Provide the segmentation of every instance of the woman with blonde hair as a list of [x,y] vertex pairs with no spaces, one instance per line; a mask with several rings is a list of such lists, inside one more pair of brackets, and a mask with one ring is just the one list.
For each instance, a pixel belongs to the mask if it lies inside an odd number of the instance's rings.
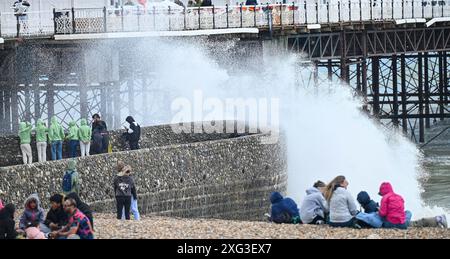
[[335,227],[358,227],[355,223],[355,219],[354,217],[357,213],[357,207],[355,202],[351,194],[347,191],[347,187],[349,184],[345,177],[346,176],[336,176],[327,186],[324,195],[326,200],[329,205],[329,215],[330,217],[329,222],[330,226]]

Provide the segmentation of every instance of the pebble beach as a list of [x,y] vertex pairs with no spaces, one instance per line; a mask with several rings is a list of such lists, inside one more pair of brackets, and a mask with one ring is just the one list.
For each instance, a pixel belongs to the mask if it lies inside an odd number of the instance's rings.
[[450,239],[450,230],[438,228],[410,228],[406,230],[380,229],[364,229],[332,228],[328,226],[276,224],[266,222],[244,221],[221,220],[215,219],[191,219],[145,216],[139,221],[122,221],[115,219],[114,215],[110,214],[95,214],[95,227],[96,231],[95,235],[97,239]]

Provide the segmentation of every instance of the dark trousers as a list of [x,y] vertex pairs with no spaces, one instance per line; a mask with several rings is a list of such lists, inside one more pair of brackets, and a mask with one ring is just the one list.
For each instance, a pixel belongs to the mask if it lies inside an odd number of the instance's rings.
[[108,133],[102,133],[103,138],[102,139],[102,149],[101,153],[108,153],[109,140],[109,136]]
[[348,228],[354,227],[356,222],[355,223],[355,218],[353,218],[347,222],[329,222],[329,225],[332,227],[350,227]]
[[133,150],[138,150],[139,148],[139,142],[137,141],[129,141],[130,149]]
[[71,158],[77,157],[77,151],[79,143],[79,141],[77,140],[70,140],[69,143],[69,154]]
[[131,196],[116,196],[117,208],[117,219],[121,219],[122,218],[123,208],[125,211],[125,218],[126,220],[130,220],[130,214],[131,200]]
[[316,222],[320,220],[324,222],[325,222],[325,219],[324,218],[320,216],[316,216],[311,223],[308,224],[315,224],[318,223]]

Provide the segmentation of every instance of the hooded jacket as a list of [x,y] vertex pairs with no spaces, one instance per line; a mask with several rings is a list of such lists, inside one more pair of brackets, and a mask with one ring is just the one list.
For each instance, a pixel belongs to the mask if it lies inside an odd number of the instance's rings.
[[0,240],[5,239],[14,239],[17,237],[17,233],[15,230],[15,226],[14,217],[15,209],[14,205],[10,204],[7,204],[4,208],[0,210]]
[[78,194],[79,192],[80,187],[81,183],[81,178],[80,180],[79,175],[76,169],[76,161],[72,159],[73,160],[69,160],[67,169],[65,173],[66,174],[70,173],[71,175],[71,190],[67,191],[64,191],[65,196],[66,195],[74,192]]
[[[44,223],[45,221],[45,213],[41,205],[39,198],[37,194],[32,194],[25,200],[24,205],[24,212],[23,212],[21,217],[20,218],[19,226],[21,229],[25,229],[28,223],[32,222],[39,221],[39,223]],[[37,205],[35,209],[31,209],[29,206],[30,202],[34,200],[35,201]]]
[[361,191],[357,196],[357,200],[360,204],[364,210],[365,213],[369,213],[378,212],[378,210],[379,204],[374,201],[370,199],[370,197],[367,192],[363,191]]
[[114,181],[113,185],[115,193],[115,196],[123,197],[124,196],[129,197],[133,196],[134,199],[137,199],[136,190],[133,178],[127,172],[131,171],[131,169],[129,166],[125,166],[118,174],[115,178]]
[[51,125],[48,132],[48,136],[50,141],[53,142],[58,141],[62,141],[65,137],[64,130],[62,126],[57,122],[57,120],[56,116],[53,116],[51,119]]
[[79,140],[79,130],[78,126],[77,126],[75,121],[71,121],[69,124],[69,132],[67,138],[69,140]]
[[305,191],[307,195],[304,200],[301,206],[300,211],[300,215],[301,219],[304,224],[309,224],[318,216],[325,218],[325,214],[328,213],[328,206],[326,201],[323,195],[320,190],[314,187],[312,187]]
[[381,204],[379,211],[379,215],[384,218],[389,222],[393,224],[405,224],[406,218],[404,207],[404,199],[399,195],[394,192],[392,187],[389,182],[385,182],[380,185],[379,193],[382,197]]
[[31,137],[32,125],[27,122],[20,122],[19,127],[19,132],[20,144],[30,144],[31,142]]
[[337,223],[344,223],[350,221],[357,213],[357,208],[354,200],[351,194],[346,189],[342,187],[338,187],[333,193],[329,203],[330,215],[330,222]]
[[45,125],[43,121],[40,118],[37,123],[35,131],[36,131],[36,142],[47,142],[47,135],[48,129]]
[[78,194],[76,193],[69,193],[71,194],[66,195],[65,199],[67,199],[71,198],[75,200],[77,204],[77,209],[81,211],[83,214],[89,218],[92,228],[94,228],[93,215],[91,208],[86,203],[82,202]]
[[135,142],[139,141],[141,132],[140,127],[140,125],[136,122],[132,116],[128,116],[126,119],[126,120],[130,125],[130,127],[127,132],[128,134],[128,140],[134,142]]
[[273,192],[271,195],[270,199],[272,204],[271,209],[271,217],[273,222],[278,223],[288,223],[286,219],[287,214],[291,220],[294,217],[299,217],[299,210],[296,203],[290,198],[283,198],[283,196],[278,192]]
[[87,123],[86,119],[81,119],[80,124],[80,126],[78,132],[78,137],[80,141],[85,142],[90,142],[92,136],[92,132],[91,128],[87,125]]

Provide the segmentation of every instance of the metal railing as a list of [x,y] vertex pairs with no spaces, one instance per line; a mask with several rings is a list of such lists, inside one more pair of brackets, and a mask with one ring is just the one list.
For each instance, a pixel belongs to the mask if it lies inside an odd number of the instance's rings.
[[170,6],[166,8],[156,7],[145,9],[139,6],[116,8],[100,8],[53,10],[53,12],[27,13],[26,18],[16,16],[12,13],[0,13],[0,32],[3,37],[48,35],[55,34],[68,34],[122,32],[171,31],[234,28],[259,28],[293,26],[305,26],[309,24],[334,24],[355,22],[392,21],[402,19],[411,19],[422,18],[427,19],[450,16],[450,5],[445,1],[401,0],[343,0],[336,3],[316,4],[299,3],[281,4],[272,4],[249,6],[242,5],[232,6],[191,7],[187,8]]

